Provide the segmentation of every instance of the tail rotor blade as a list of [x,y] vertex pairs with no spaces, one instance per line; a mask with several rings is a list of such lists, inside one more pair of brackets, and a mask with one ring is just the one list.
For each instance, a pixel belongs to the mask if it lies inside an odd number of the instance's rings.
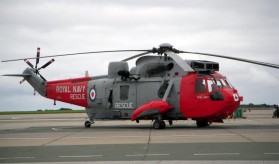
[[41,78],[45,81],[47,80],[38,72],[37,72]]
[[23,79],[18,83],[22,84],[25,80],[26,79]]
[[49,61],[41,67],[37,70],[39,70],[43,68],[45,68],[56,60],[52,59]]
[[23,60],[32,68],[34,68],[34,67],[27,59]]
[[36,63],[35,69],[36,67],[37,69],[38,62],[39,64],[40,54],[40,48],[38,46],[37,50]]

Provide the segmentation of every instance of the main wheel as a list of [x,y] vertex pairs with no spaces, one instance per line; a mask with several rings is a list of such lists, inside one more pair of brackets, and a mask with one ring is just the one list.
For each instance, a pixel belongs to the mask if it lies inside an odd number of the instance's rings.
[[160,129],[165,129],[166,125],[164,121],[162,120],[160,120]]
[[164,121],[162,120],[155,120],[153,124],[153,128],[156,129],[164,129],[166,125]]
[[153,128],[156,129],[160,129],[160,121],[159,120],[155,120],[153,124]]
[[91,122],[89,121],[85,121],[84,125],[86,128],[90,128],[91,126]]
[[199,127],[204,127],[209,126],[209,125],[208,121],[203,121],[205,120],[201,121],[196,121],[196,122],[197,127],[201,128]]

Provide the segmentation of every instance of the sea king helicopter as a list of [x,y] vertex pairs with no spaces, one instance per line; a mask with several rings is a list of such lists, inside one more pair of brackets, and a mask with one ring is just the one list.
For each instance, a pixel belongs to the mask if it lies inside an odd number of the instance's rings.
[[[91,127],[95,120],[102,119],[124,120],[129,119],[138,123],[142,120],[153,120],[153,128],[158,129],[164,129],[166,126],[165,120],[172,126],[174,120],[185,120],[190,119],[195,120],[198,127],[204,127],[213,122],[221,122],[233,113],[239,106],[243,98],[238,92],[228,81],[226,77],[219,73],[219,63],[211,61],[197,60],[184,60],[177,54],[184,53],[188,53],[229,59],[275,68],[279,69],[279,65],[257,61],[213,54],[177,50],[171,44],[165,43],[156,48],[141,50],[124,50],[102,51],[87,52],[44,56],[40,56],[40,48],[37,49],[37,56],[33,58],[6,60],[1,62],[7,62],[23,60],[28,64],[30,68],[26,68],[22,74],[8,74],[2,76],[11,76],[24,77],[20,83],[26,80],[41,96],[54,100],[54,104],[59,101],[85,107],[88,117],[83,125],[87,128]],[[40,58],[45,58],[86,54],[116,52],[135,52],[137,51],[142,53],[130,57],[120,61],[109,62],[107,75],[89,77],[88,74],[84,77],[52,81],[48,81],[41,75],[39,71],[45,68],[54,61],[54,58],[39,68],[38,65]],[[136,66],[129,69],[127,61],[136,58]],[[27,59],[36,59],[35,66]],[[158,55],[147,55],[152,53]]]

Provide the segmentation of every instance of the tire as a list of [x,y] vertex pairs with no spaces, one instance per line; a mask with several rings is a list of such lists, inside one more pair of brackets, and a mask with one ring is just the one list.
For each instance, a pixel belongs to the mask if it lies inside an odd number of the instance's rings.
[[89,121],[85,121],[84,125],[86,129],[87,128],[90,128],[91,126],[91,122]]
[[205,127],[209,126],[209,125],[208,121],[196,121],[196,123],[197,127],[202,128],[200,127]]
[[165,122],[162,120],[155,120],[153,124],[153,128],[156,129],[164,129],[166,126]]
[[160,122],[160,129],[165,129],[166,125],[164,121],[162,119]]
[[160,121],[159,120],[155,120],[153,124],[153,128],[156,129],[160,129],[161,125],[160,126]]

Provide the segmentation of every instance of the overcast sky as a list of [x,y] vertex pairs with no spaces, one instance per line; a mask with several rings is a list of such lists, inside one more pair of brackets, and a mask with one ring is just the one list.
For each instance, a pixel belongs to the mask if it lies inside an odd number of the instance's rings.
[[[259,1],[253,0],[225,0],[202,0],[171,0],[167,1],[161,0],[151,0],[93,1],[80,0],[76,1],[48,1],[0,0],[0,60],[19,58],[35,57],[37,47],[41,47],[41,55],[48,55],[103,50],[126,49],[149,49],[165,42],[171,43],[178,50],[212,53],[229,56],[238,57],[279,64],[279,0],[263,0]],[[220,63],[220,73],[226,76],[232,84],[244,98],[244,103],[266,104],[279,104],[279,70],[256,65],[216,58],[185,54],[180,56],[184,59],[195,59],[216,61]],[[85,69],[93,76],[107,74],[107,67],[109,62],[124,59],[136,53],[109,53],[107,54],[83,55],[72,57],[57,57],[54,63],[41,72],[47,80],[53,80],[78,77],[84,76]],[[76,109],[83,109],[80,107],[57,102],[57,106],[53,106],[53,101],[42,97],[38,94],[33,97],[33,90],[27,82],[19,84],[21,78],[5,77],[0,77],[0,111],[21,110],[54,109],[62,107],[70,107]],[[0,64],[0,74],[21,73],[28,66],[22,61]],[[39,66],[51,59],[41,59]],[[128,64],[133,67],[135,59]]]

